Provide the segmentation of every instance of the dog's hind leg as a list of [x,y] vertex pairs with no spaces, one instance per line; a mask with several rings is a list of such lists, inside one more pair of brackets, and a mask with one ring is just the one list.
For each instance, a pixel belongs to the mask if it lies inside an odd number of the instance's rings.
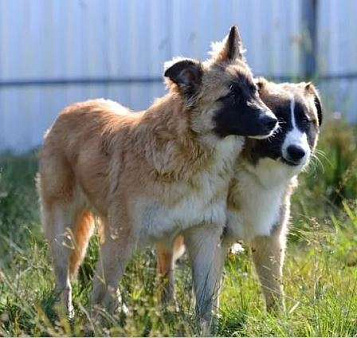
[[156,247],[157,247],[157,270],[159,281],[159,291],[160,302],[164,305],[174,303],[175,299],[175,284],[174,275],[175,263],[178,258],[183,254],[185,249],[182,236],[178,236],[171,245],[164,243],[159,242]]
[[[37,187],[40,197],[43,228],[48,241],[50,250],[52,257],[54,270],[56,281],[56,291],[61,297],[62,301],[70,316],[73,315],[72,294],[72,290],[70,280],[71,275],[76,271],[78,264],[86,246],[88,234],[90,233],[88,223],[89,217],[88,213],[84,212],[85,202],[80,189],[76,184],[75,176],[68,161],[60,153],[52,142],[45,144],[40,161],[40,172],[37,179]],[[71,260],[71,256],[76,258],[72,258],[72,264],[70,264]]]
[[70,257],[75,247],[73,232],[75,227],[76,212],[71,204],[57,201],[50,204],[43,203],[42,208],[43,222],[46,236],[48,240],[53,262],[55,276],[56,278],[56,292],[61,295],[61,299],[68,312],[69,316],[73,316],[72,293],[72,289],[70,281],[70,268],[69,270]]

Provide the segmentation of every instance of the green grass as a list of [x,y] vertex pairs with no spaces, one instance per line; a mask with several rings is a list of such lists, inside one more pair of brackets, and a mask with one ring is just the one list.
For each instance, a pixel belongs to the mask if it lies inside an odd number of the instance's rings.
[[[293,218],[284,273],[284,282],[286,294],[286,313],[276,316],[268,315],[264,309],[264,304],[248,253],[229,257],[226,264],[224,285],[221,300],[221,309],[216,330],[218,336],[357,336],[357,132],[343,124],[336,123],[326,126],[320,144],[319,161],[313,161],[309,171],[301,176],[300,185],[293,202]],[[0,335],[8,336],[29,335],[42,336],[51,335],[107,335],[132,336],[193,335],[197,333],[192,302],[190,270],[185,257],[178,264],[178,309],[160,309],[157,299],[157,285],[155,273],[155,253],[149,249],[137,255],[130,265],[121,286],[123,297],[130,311],[125,320],[120,313],[108,318],[103,325],[94,324],[87,312],[93,272],[98,250],[97,237],[90,243],[89,254],[80,272],[78,283],[74,287],[74,296],[76,316],[72,323],[67,320],[61,309],[57,307],[53,292],[54,282],[47,246],[41,230],[34,178],[37,168],[36,155],[31,155],[21,158],[3,157],[0,162]]]

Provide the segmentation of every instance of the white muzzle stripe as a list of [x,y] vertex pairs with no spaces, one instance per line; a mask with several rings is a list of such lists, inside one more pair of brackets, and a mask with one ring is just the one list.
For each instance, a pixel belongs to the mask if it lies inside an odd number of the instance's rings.
[[296,124],[295,111],[295,100],[292,94],[291,98],[290,105],[291,120],[292,128],[286,135],[282,148],[282,153],[284,158],[288,160],[289,156],[287,150],[288,146],[297,146],[302,148],[305,152],[305,156],[301,160],[300,165],[304,165],[310,157],[310,149],[307,138],[307,134],[301,131]]

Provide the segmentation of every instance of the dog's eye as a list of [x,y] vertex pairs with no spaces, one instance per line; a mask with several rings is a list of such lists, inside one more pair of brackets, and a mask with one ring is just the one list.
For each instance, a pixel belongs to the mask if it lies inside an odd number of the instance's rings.
[[228,96],[223,96],[221,97],[216,100],[216,102],[220,102],[224,101],[227,97]]
[[305,128],[308,128],[313,122],[308,116],[304,114],[304,115],[301,116],[301,120],[302,124]]
[[255,85],[251,85],[250,84],[249,89],[252,94],[255,94],[257,91],[257,87]]
[[304,114],[302,117],[302,121],[307,124],[307,123],[311,123],[312,121],[308,116]]
[[305,126],[306,126],[311,123],[311,117],[307,114],[305,110],[302,106],[301,104],[297,104],[295,108],[295,112],[297,120],[301,121],[301,123]]
[[235,93],[233,92],[229,92],[227,95],[223,96],[216,100],[219,102],[230,100],[235,100],[236,96],[235,98]]

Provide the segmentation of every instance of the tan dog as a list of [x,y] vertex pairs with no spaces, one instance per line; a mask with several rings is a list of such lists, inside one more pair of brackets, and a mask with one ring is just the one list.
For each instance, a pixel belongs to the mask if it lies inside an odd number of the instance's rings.
[[[244,149],[236,162],[234,177],[231,181],[228,198],[227,224],[222,244],[222,261],[229,247],[238,240],[244,240],[252,249],[253,260],[263,289],[268,310],[283,307],[282,272],[290,212],[290,199],[297,182],[297,176],[307,165],[316,146],[320,126],[322,119],[322,110],[319,96],[314,86],[310,83],[290,84],[291,83],[277,84],[259,78],[257,82],[260,96],[268,107],[272,110],[278,119],[280,124],[279,130],[271,138],[264,140],[247,139]],[[183,237],[177,237],[173,249],[158,247],[158,271],[163,279],[164,287],[164,301],[172,300],[174,292],[174,279],[173,272],[175,260],[183,253]],[[220,258],[215,258],[218,263]]]
[[93,212],[100,218],[104,231],[103,242],[100,249],[100,258],[95,276],[92,302],[113,311],[117,303],[116,290],[127,264],[135,249],[142,248],[149,242],[160,242],[169,247],[178,233],[185,233],[187,247],[193,262],[198,314],[205,322],[209,322],[212,296],[216,283],[217,273],[212,268],[212,262],[226,219],[226,197],[234,162],[242,147],[244,138],[238,135],[258,137],[269,137],[276,126],[277,120],[260,98],[251,73],[242,56],[242,44],[237,28],[233,26],[228,37],[209,60],[203,63],[189,59],[176,59],[166,68],[165,75],[168,79],[169,93],[156,101],[147,111],[135,113],[112,101],[100,99],[76,104],[64,109],[46,136],[40,162],[39,184],[44,228],[52,252],[57,287],[68,310],[72,312],[71,280],[75,275],[84,257],[93,228]]

